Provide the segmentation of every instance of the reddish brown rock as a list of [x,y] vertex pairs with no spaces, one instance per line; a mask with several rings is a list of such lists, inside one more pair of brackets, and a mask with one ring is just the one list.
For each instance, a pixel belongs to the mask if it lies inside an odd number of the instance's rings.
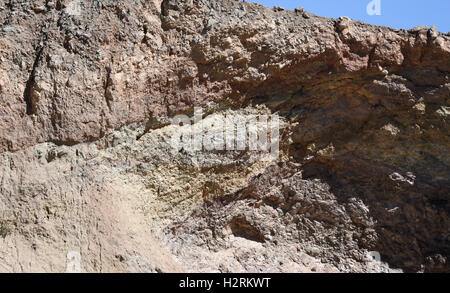
[[[33,255],[33,243],[56,253],[52,263],[23,267],[26,257],[9,258],[0,270],[45,271],[64,268],[63,243],[77,240],[78,233],[64,233],[78,215],[63,219],[63,208],[74,209],[73,202],[82,193],[87,199],[79,213],[86,221],[79,224],[87,271],[100,271],[102,261],[108,271],[182,270],[186,268],[228,271],[368,271],[364,258],[368,251],[378,251],[384,263],[379,272],[395,268],[407,271],[449,272],[450,250],[449,220],[450,146],[448,119],[450,115],[450,36],[432,28],[417,28],[407,31],[369,25],[346,18],[328,19],[302,11],[286,11],[238,1],[115,1],[80,1],[79,11],[70,2],[62,1],[13,1],[0,9],[0,191],[2,205],[15,216],[0,218],[0,238],[19,241],[27,253]],[[157,136],[170,133],[166,119],[180,113],[191,113],[194,106],[217,105],[209,113],[263,106],[282,116],[288,126],[283,130],[282,157],[271,165],[255,164],[252,157],[210,157],[200,154],[200,167],[188,165],[192,158],[184,154],[173,157],[159,144]],[[149,223],[181,264],[152,259],[148,254],[132,249],[134,245],[143,250]],[[123,221],[118,232],[106,237],[115,220],[110,214],[117,207],[98,203],[98,199],[113,191],[117,200],[129,194],[127,206],[120,217]],[[131,227],[136,227],[135,240],[125,243],[126,252],[115,257],[120,241]],[[138,214],[139,224],[123,220],[133,211]],[[9,251],[12,242],[4,242],[4,251]],[[194,263],[199,256],[212,261]],[[148,207],[139,200],[147,195]],[[221,161],[216,171],[210,164]],[[43,173],[32,174],[30,166]],[[160,251],[156,243],[149,251]],[[151,151],[143,145],[151,141]],[[155,195],[168,194],[168,200]],[[50,201],[58,212],[51,212]],[[96,243],[94,253],[89,243]],[[148,219],[148,210],[155,213]]]

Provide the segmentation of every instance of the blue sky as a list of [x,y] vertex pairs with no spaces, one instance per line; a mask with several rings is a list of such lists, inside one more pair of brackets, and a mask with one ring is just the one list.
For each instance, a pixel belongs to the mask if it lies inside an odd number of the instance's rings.
[[441,32],[450,32],[450,0],[379,0],[381,4],[381,15],[368,15],[366,7],[373,0],[280,0],[276,1],[272,0],[247,0],[247,2],[256,2],[271,7],[276,6],[280,6],[286,9],[293,9],[300,6],[305,8],[308,12],[327,17],[332,17],[347,16],[353,19],[362,21],[373,24],[393,27],[398,28],[409,29],[419,25],[428,25],[426,26],[436,25]]

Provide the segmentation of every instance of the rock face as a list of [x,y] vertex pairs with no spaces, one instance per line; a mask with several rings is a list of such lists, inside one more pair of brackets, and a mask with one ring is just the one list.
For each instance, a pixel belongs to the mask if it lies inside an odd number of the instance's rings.
[[[286,11],[238,1],[174,0],[33,1],[13,0],[0,4],[0,272],[64,272],[71,261],[68,252],[79,252],[82,271],[95,272],[214,272],[365,272],[369,271],[450,272],[450,125],[450,36],[422,26],[408,31],[369,25],[346,18],[326,19],[301,10]],[[272,161],[262,160],[260,154],[249,152],[197,152],[190,150],[175,152],[168,141],[181,126],[170,125],[170,118],[178,114],[191,115],[194,107],[204,107],[206,120],[233,114],[279,114],[282,122],[279,158]],[[381,262],[367,258],[379,252]]]

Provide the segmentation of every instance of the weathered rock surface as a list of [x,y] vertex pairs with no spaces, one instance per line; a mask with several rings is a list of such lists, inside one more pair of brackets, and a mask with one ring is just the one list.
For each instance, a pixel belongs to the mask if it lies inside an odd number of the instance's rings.
[[[450,155],[450,36],[422,26],[409,31],[369,25],[346,18],[326,19],[301,10],[286,11],[243,2],[222,0],[42,1],[11,0],[0,5],[0,271],[66,271],[68,251],[80,251],[83,271],[152,271],[289,272],[324,271],[328,272],[405,271],[450,272]],[[270,162],[251,152],[174,152],[167,141],[177,128],[168,119],[179,113],[191,113],[196,106],[206,107],[209,118],[232,113],[278,113],[283,119],[280,159]],[[382,263],[367,258],[368,251],[380,252]]]

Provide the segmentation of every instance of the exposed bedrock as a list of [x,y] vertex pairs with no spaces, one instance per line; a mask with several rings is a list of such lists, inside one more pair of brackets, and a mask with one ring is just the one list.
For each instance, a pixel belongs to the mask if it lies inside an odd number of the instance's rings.
[[[292,11],[271,9],[255,4],[228,0],[43,1],[13,0],[0,4],[0,271],[66,271],[68,251],[80,251],[83,271],[103,271],[338,272],[396,271],[417,272],[450,272],[450,153],[450,35],[439,32],[437,28],[418,27],[407,31],[369,25],[343,17],[336,20],[320,17],[299,9]],[[261,160],[260,154],[249,152],[174,152],[168,141],[179,126],[170,125],[170,118],[180,113],[192,116],[194,107],[204,107],[205,119],[216,119],[235,114],[278,114],[281,118],[280,156],[274,161]],[[381,263],[368,259],[370,252],[380,253]]]

